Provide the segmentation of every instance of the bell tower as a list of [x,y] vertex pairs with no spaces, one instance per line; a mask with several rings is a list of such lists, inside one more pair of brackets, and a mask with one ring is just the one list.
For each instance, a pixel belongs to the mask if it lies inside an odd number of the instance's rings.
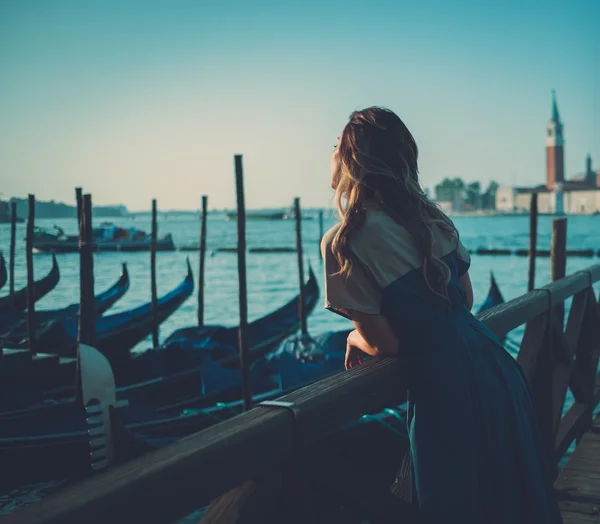
[[564,149],[563,126],[559,114],[556,99],[555,91],[553,89],[552,94],[552,115],[546,127],[546,185],[547,189],[552,190],[556,189],[557,184],[561,186],[564,182]]

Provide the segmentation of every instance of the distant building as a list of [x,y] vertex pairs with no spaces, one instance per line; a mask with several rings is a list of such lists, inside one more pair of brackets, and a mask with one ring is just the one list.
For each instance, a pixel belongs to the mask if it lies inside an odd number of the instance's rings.
[[564,145],[563,124],[560,118],[555,95],[553,91],[552,111],[551,117],[546,127],[546,184],[535,187],[525,187],[503,186],[499,187],[496,196],[496,210],[502,212],[529,212],[532,193],[538,193],[538,209],[539,213],[558,214],[589,214],[600,213],[600,170],[593,171],[591,155],[587,155],[584,172],[574,176],[569,180],[565,180],[564,171]]

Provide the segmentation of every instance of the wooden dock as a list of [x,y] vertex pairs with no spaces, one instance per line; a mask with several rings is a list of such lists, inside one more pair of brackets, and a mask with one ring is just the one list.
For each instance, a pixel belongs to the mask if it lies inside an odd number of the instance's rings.
[[559,494],[564,524],[600,524],[600,413],[594,420],[592,427],[585,433],[555,482],[555,486]]
[[[404,393],[394,386],[404,368],[400,359],[383,358],[371,360],[360,366],[327,378],[282,397],[275,402],[263,402],[246,412],[179,441],[169,446],[87,479],[47,499],[4,517],[5,524],[95,524],[126,521],[161,523],[173,523],[212,501],[211,506],[201,522],[213,524],[261,522],[314,522],[305,516],[310,498],[310,468],[305,467],[317,449],[340,430],[366,413],[372,413],[401,403]],[[525,329],[517,359],[528,381],[544,447],[552,467],[566,524],[600,523],[600,421],[593,422],[593,415],[600,400],[600,375],[598,369],[600,350],[600,306],[592,285],[600,281],[600,265],[594,265],[487,311],[478,317],[500,338],[524,323]],[[381,510],[381,501],[346,494],[345,506],[361,512],[361,520],[327,519],[327,522],[388,522],[375,517]],[[410,511],[393,512],[396,523],[414,524]],[[559,476],[558,465],[574,441],[579,443]],[[566,326],[559,315],[566,299],[572,299]],[[566,396],[569,390],[576,400],[563,415]]]

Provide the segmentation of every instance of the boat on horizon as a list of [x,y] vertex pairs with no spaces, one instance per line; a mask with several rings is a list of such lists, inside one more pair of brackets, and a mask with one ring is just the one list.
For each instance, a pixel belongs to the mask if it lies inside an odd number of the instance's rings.
[[[118,226],[111,222],[104,222],[92,229],[92,251],[149,251],[152,243],[152,237],[144,231],[132,227],[126,228]],[[68,253],[79,251],[79,237],[75,235],[66,235],[63,229],[55,225],[52,229],[38,227],[34,227],[33,249],[43,252]],[[156,240],[156,251],[172,251],[176,249],[170,233]]]

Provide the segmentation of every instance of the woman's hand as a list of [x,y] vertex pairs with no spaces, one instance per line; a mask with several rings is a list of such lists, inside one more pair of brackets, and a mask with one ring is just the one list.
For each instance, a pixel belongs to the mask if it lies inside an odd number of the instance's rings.
[[363,354],[361,350],[352,344],[348,337],[346,349],[345,362],[345,369],[347,370],[355,366],[359,365],[363,363]]

